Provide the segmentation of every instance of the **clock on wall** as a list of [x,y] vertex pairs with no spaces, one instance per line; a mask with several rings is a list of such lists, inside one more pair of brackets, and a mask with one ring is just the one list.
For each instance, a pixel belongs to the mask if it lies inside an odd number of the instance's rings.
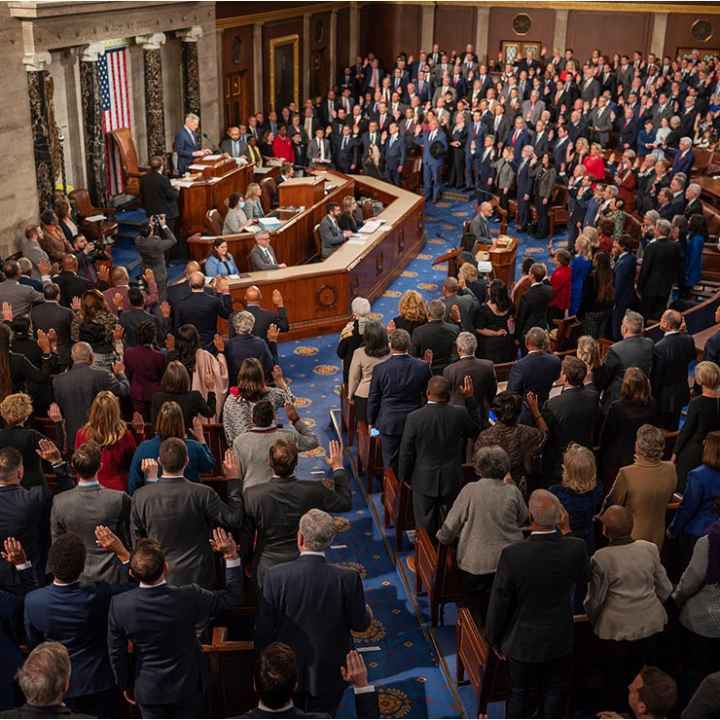
[[703,42],[709,41],[712,37],[713,29],[710,21],[698,19],[693,24],[691,28],[691,32],[694,39]]
[[512,21],[512,26],[515,33],[521,36],[526,35],[530,30],[532,25],[532,21],[529,15],[522,13],[515,16]]

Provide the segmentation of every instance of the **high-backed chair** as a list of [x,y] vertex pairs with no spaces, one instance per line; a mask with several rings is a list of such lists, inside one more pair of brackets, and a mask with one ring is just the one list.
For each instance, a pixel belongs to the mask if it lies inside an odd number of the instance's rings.
[[322,243],[320,234],[319,230],[320,226],[319,222],[313,226],[313,235],[315,246],[316,255],[318,259],[322,259]]
[[[107,207],[95,207],[92,203],[89,192],[83,188],[78,188],[69,193],[68,199],[75,208],[79,219],[79,226],[85,236],[91,241],[103,240],[116,232],[118,224],[115,220],[115,209]],[[86,219],[103,214],[107,218],[103,220],[90,221]]]
[[211,235],[217,236],[222,235],[223,221],[221,214],[217,209],[212,208],[207,211],[205,218],[205,227]]
[[121,166],[123,171],[127,193],[137,196],[140,196],[140,177],[146,173],[149,168],[140,166],[137,151],[133,137],[129,128],[118,128],[111,133],[120,157]]
[[260,182],[261,194],[261,203],[264,211],[267,215],[273,208],[274,203],[277,196],[277,186],[273,177],[266,177]]

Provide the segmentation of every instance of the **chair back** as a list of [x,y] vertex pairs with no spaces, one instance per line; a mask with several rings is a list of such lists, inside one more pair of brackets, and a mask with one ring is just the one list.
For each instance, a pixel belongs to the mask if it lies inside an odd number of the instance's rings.
[[119,153],[121,166],[124,176],[127,193],[138,196],[140,195],[140,188],[139,179],[142,174],[140,166],[135,142],[129,128],[123,127],[112,131],[112,136]]
[[215,236],[222,235],[223,221],[219,211],[214,208],[207,210],[205,218],[205,226],[209,233]]
[[82,218],[93,216],[95,214],[95,209],[92,203],[88,190],[83,188],[79,188],[69,192],[69,198],[71,202],[75,207],[79,216]]
[[313,236],[315,244],[316,253],[318,257],[322,257],[322,243],[319,230],[320,224],[318,223],[313,226]]
[[264,211],[267,215],[273,209],[274,200],[277,195],[277,186],[273,177],[264,177],[260,184],[261,192],[261,203]]

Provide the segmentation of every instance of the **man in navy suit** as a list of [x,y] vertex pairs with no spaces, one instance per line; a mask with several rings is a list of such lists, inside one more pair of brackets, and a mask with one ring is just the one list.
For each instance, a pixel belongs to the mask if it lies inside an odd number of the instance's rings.
[[81,583],[80,578],[85,568],[86,550],[83,540],[74,533],[62,534],[51,546],[48,557],[48,569],[54,578],[52,584],[30,592],[25,600],[25,627],[28,640],[32,647],[46,641],[60,641],[68,650],[73,667],[70,683],[66,696],[66,703],[76,712],[99,717],[112,717],[120,697],[111,670],[107,645],[107,618],[112,595],[132,589],[127,572],[128,552],[119,539],[107,528],[98,525],[96,536],[100,546],[115,553],[118,565],[124,569],[125,585],[112,586],[104,582]]
[[566,163],[567,150],[569,143],[569,138],[567,130],[564,125],[558,126],[557,135],[557,140],[553,149],[553,164],[558,173],[560,173],[561,166]]
[[232,303],[226,278],[216,278],[216,288],[217,294],[213,295],[205,292],[205,276],[199,272],[193,272],[190,277],[190,293],[176,303],[175,310],[175,329],[185,324],[193,324],[197,329],[203,345],[210,345],[217,331],[217,323],[218,317],[229,318],[232,311]]
[[191,113],[186,116],[184,127],[175,135],[175,151],[177,155],[177,171],[179,175],[183,175],[187,172],[188,166],[192,164],[195,159],[211,153],[209,149],[203,149],[198,141],[196,134],[199,126],[199,119],[197,115]]
[[515,117],[515,124],[513,130],[508,133],[505,144],[513,148],[514,157],[514,161],[519,164],[522,157],[522,151],[525,146],[531,143],[531,137],[526,127],[525,122],[521,116]]
[[406,149],[405,144],[400,136],[398,122],[391,122],[389,128],[389,135],[382,147],[382,151],[385,161],[385,171],[387,180],[397,186],[401,185],[401,177],[406,158]]
[[407,415],[421,406],[424,392],[431,375],[430,365],[422,360],[414,358],[409,355],[411,340],[408,331],[398,329],[389,334],[391,357],[374,368],[368,399],[368,420],[370,425],[376,427],[381,437],[384,467],[397,467],[397,456]]
[[[532,327],[525,336],[525,345],[527,349],[527,354],[512,366],[508,380],[507,390],[518,394],[525,400],[528,393],[535,393],[540,411],[548,398],[551,388],[560,375],[561,367],[561,359],[554,354],[546,352],[547,334],[544,329],[537,327]],[[531,426],[535,424],[528,405],[524,402],[522,411],[518,422]]]
[[612,317],[612,336],[616,341],[621,339],[620,326],[627,310],[635,307],[637,303],[637,297],[635,289],[635,282],[637,261],[633,251],[634,241],[627,236],[623,235],[613,241],[613,253],[615,260],[613,281],[614,285],[614,296],[615,300]]
[[235,314],[232,320],[235,336],[228,341],[225,346],[225,353],[228,369],[228,375],[232,384],[236,383],[238,372],[244,360],[250,358],[256,358],[260,363],[268,380],[272,377],[272,372],[274,360],[267,343],[264,339],[253,334],[255,323],[255,317],[249,312],[245,310]]
[[[111,665],[118,686],[130,702],[137,703],[143,718],[176,717],[201,717],[206,714],[205,691],[207,686],[206,669],[198,636],[198,628],[206,629],[211,621],[222,613],[241,606],[243,598],[243,572],[236,544],[231,535],[218,528],[213,531],[212,547],[215,551],[223,554],[225,560],[227,589],[210,592],[195,585],[181,587],[168,585],[165,579],[168,569],[163,550],[154,539],[138,540],[130,559],[130,570],[139,583],[139,587],[113,597],[110,607],[107,638]],[[128,641],[134,644],[134,664],[128,652]]]
[[[422,128],[419,124],[416,129],[415,144],[423,148],[423,185],[425,201],[434,203],[438,201],[440,195],[441,171],[448,149],[447,139],[444,131],[439,128],[437,121],[433,119],[430,123],[430,129],[426,132],[422,132]],[[432,155],[431,148],[440,146],[442,150],[440,154]]]
[[296,704],[306,712],[327,713],[333,718],[347,685],[339,670],[353,645],[352,632],[363,632],[369,628],[373,615],[366,603],[362,582],[358,572],[326,562],[325,552],[333,541],[337,532],[334,519],[326,512],[316,508],[301,515],[297,537],[299,558],[273,567],[265,574],[256,622],[256,645],[260,650],[275,642],[286,643],[296,651],[299,673]]
[[479,200],[487,199],[492,195],[494,186],[495,170],[494,166],[495,154],[494,145],[495,139],[493,135],[489,134],[484,137],[483,146],[478,152],[477,158],[474,164],[475,184]]
[[694,155],[692,151],[692,139],[689,137],[682,137],[679,142],[679,148],[675,155],[671,170],[672,175],[682,172],[689,179],[694,162]]
[[531,145],[526,145],[522,150],[522,157],[517,167],[516,184],[516,195],[518,214],[516,221],[517,230],[524,233],[527,229],[530,203],[532,195],[533,178],[531,174],[531,170],[537,162],[533,149]]

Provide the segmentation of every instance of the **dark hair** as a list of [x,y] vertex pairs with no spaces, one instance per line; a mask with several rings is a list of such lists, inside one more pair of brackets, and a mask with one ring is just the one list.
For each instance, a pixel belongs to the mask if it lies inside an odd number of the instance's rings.
[[261,702],[272,710],[277,710],[287,704],[291,699],[297,685],[298,675],[295,651],[288,645],[283,643],[275,642],[266,647],[259,656],[256,662],[254,673],[254,686]]
[[625,371],[620,392],[620,400],[636,405],[645,405],[651,400],[651,387],[647,376],[639,367],[630,367]]
[[515,426],[522,410],[522,399],[519,394],[507,391],[503,391],[496,396],[493,401],[491,407],[498,421],[506,425],[511,426]]
[[339,204],[334,202],[330,202],[327,206],[327,212],[328,214],[335,210],[340,208]]
[[134,287],[130,287],[128,290],[128,300],[131,306],[143,308],[145,300],[144,294],[140,288]]
[[61,582],[70,583],[77,581],[84,571],[86,559],[86,548],[81,538],[74,533],[69,532],[61,535],[53,542],[49,549],[47,565],[48,572]]
[[184,324],[175,332],[175,350],[179,361],[185,366],[189,373],[193,373],[195,368],[197,351],[201,346],[199,333],[196,327],[191,324]]
[[6,447],[1,449],[0,450],[0,482],[7,481],[11,475],[18,471],[23,464],[22,454],[16,449],[12,447]]
[[220,256],[218,252],[218,248],[223,244],[227,242],[223,237],[217,237],[213,242],[213,246],[211,252],[212,255],[220,260]]
[[528,256],[528,257],[523,258],[521,266],[521,270],[523,275],[527,275],[534,262],[535,262],[534,258]]
[[159,580],[163,574],[165,559],[165,555],[158,541],[152,538],[145,538],[138,540],[132,553],[130,561],[130,568],[134,577],[140,582],[149,583],[153,583]]
[[59,286],[55,283],[51,282],[43,286],[43,293],[44,299],[49,301],[56,300],[60,295],[60,290]]
[[614,285],[613,274],[609,255],[604,250],[596,253],[593,259],[594,268],[593,273],[596,296],[597,301],[601,303],[609,303],[613,301],[614,295]]
[[7,279],[17,278],[20,274],[20,270],[19,263],[15,260],[6,260],[4,264],[3,269],[5,275]]
[[677,684],[671,676],[654,666],[646,666],[639,672],[643,685],[638,691],[638,695],[646,707],[650,717],[671,717],[678,698]]
[[56,216],[52,209],[47,208],[43,211],[40,216],[41,223],[45,225],[52,224]]
[[161,442],[159,453],[159,461],[164,471],[171,473],[177,473],[182,471],[188,460],[188,453],[186,444],[183,440],[176,438],[169,438]]
[[190,389],[190,376],[185,366],[180,361],[173,361],[168,364],[161,381],[161,388],[162,392],[170,394],[180,394],[187,393]]
[[274,473],[282,478],[289,477],[293,472],[297,464],[298,454],[297,448],[294,443],[281,439],[274,442],[269,451],[269,463]]
[[81,479],[87,480],[93,478],[98,473],[101,463],[101,449],[99,445],[93,441],[89,441],[84,443],[78,448],[74,452],[71,460],[72,466]]
[[599,224],[599,229],[600,233],[608,236],[612,236],[614,231],[614,221],[609,218],[601,218]]
[[708,232],[707,222],[705,216],[700,213],[696,213],[691,215],[688,222],[688,231],[690,235],[694,235],[699,234],[703,236],[706,241],[709,233]]
[[255,358],[246,358],[242,363],[238,372],[237,381],[237,385],[240,397],[251,402],[255,402],[263,398],[267,392],[265,384],[264,371],[259,361]]
[[587,367],[584,362],[573,356],[566,356],[562,362],[562,371],[570,385],[574,387],[578,387],[582,386],[587,374]]
[[503,281],[499,279],[494,279],[489,286],[489,301],[493,303],[502,312],[506,312],[512,308],[512,303],[508,292],[507,287]]
[[388,336],[385,327],[379,321],[370,321],[365,324],[363,332],[363,337],[366,355],[377,358],[383,357],[389,353],[389,347]]
[[136,331],[137,340],[139,345],[151,345],[155,343],[157,339],[157,326],[154,320],[148,320],[141,322]]
[[239,202],[241,197],[240,193],[234,192],[229,195],[228,200],[228,207],[232,209],[236,207]]
[[266,428],[272,425],[275,415],[274,408],[272,402],[268,400],[260,400],[253,406],[252,413],[252,421],[254,426],[260,428]]

